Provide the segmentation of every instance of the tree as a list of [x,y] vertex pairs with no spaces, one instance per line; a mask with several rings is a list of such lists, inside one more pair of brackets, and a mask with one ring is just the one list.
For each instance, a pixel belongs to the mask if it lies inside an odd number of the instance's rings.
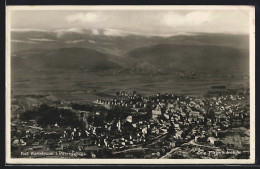
[[211,107],[209,107],[208,112],[206,117],[210,119],[214,119],[215,117],[215,113],[213,108]]

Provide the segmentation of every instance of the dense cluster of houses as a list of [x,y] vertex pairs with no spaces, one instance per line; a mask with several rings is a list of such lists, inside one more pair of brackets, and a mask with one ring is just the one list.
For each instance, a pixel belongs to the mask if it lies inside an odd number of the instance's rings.
[[[112,157],[135,157],[135,153],[131,153],[131,150],[142,149],[141,158],[160,158],[164,156],[174,148],[190,145],[182,156],[187,157],[193,154],[202,155],[201,151],[209,150],[226,151],[246,150],[249,145],[248,136],[242,130],[238,134],[243,135],[244,141],[238,146],[223,140],[230,136],[232,128],[243,128],[248,129],[250,124],[249,99],[247,94],[226,95],[200,98],[169,94],[161,94],[159,93],[155,96],[145,97],[141,96],[134,91],[130,92],[121,91],[116,93],[116,97],[110,100],[98,99],[95,104],[102,105],[108,110],[116,106],[130,108],[131,112],[126,118],[109,121],[102,119],[102,123],[97,125],[93,123],[89,122],[88,118],[92,118],[93,114],[101,118],[100,112],[90,112],[82,110],[75,111],[68,105],[60,104],[59,108],[64,108],[72,110],[79,114],[79,118],[87,124],[84,129],[79,127],[63,126],[57,123],[48,126],[43,128],[34,120],[26,122],[19,120],[19,117],[14,118],[12,122],[12,145],[13,149],[21,149],[21,147],[32,149],[36,148],[41,150],[48,151],[53,150],[66,152],[71,151],[88,152],[87,157],[93,158]],[[223,153],[215,154],[211,153],[211,158],[222,157]],[[144,115],[148,119],[139,118]],[[20,109],[14,106],[15,111]]]

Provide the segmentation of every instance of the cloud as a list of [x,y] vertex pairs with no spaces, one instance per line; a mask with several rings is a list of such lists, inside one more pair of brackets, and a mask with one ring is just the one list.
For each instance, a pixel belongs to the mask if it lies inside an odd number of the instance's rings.
[[184,20],[184,16],[181,15],[175,12],[172,12],[168,13],[162,16],[161,18],[162,18],[161,22],[163,23],[161,24],[164,24],[168,26],[181,26],[183,24]]
[[93,35],[99,35],[100,33],[98,29],[93,29],[91,30]]
[[37,42],[28,41],[20,40],[11,40],[11,42],[20,43],[34,44],[40,44]]
[[174,12],[170,12],[162,16],[161,24],[164,25],[172,27],[179,27],[196,26],[200,26],[204,24],[208,24],[213,22],[212,21],[216,19],[217,17],[212,14],[212,12],[208,11],[194,11],[196,12],[192,12],[185,14],[181,14]]
[[12,32],[49,32],[47,30],[37,29],[11,29]]
[[86,13],[78,13],[67,17],[66,20],[71,23],[89,23],[89,22],[91,23],[96,22],[99,17],[96,13],[88,12]]
[[[221,12],[215,11],[159,11],[91,11],[89,12],[81,13],[77,13],[66,16],[65,19],[69,24],[74,24],[74,26],[87,29],[91,29],[93,35],[98,35],[102,33],[108,36],[126,36],[127,32],[137,32],[151,34],[171,34],[181,31],[184,27],[185,31],[192,32],[195,26],[197,28],[202,28],[206,25],[212,24],[220,16],[225,16]],[[100,32],[99,29],[106,29],[106,32]],[[116,30],[122,30],[126,32],[115,31]],[[173,31],[172,28],[179,28]],[[226,25],[220,25],[223,27]]]
[[72,33],[83,34],[84,33],[83,29],[79,28],[70,28],[68,29],[60,29],[55,31],[55,33],[56,33],[58,38],[62,36],[67,33]]
[[78,40],[67,41],[64,43],[70,44],[84,42],[85,40],[84,39],[80,39]]
[[31,38],[28,40],[34,41],[47,42],[54,41],[58,41],[56,40],[51,39],[41,38],[37,39],[35,38]]
[[[197,10],[179,10],[177,9],[167,10],[99,10],[63,11],[48,11],[48,15],[45,11],[35,11],[31,13],[27,11],[16,11],[16,15],[12,15],[13,24],[11,24],[12,28],[30,28],[35,31],[44,31],[40,29],[44,29],[50,31],[58,30],[56,34],[58,38],[66,33],[74,33],[81,34],[85,33],[93,35],[104,35],[103,29],[108,30],[104,33],[109,36],[125,36],[125,33],[117,31],[110,31],[113,30],[121,30],[125,32],[146,34],[150,35],[153,34],[162,36],[168,34],[174,34],[178,32],[196,32],[219,33],[248,33],[249,25],[249,14],[248,10],[242,10],[238,8],[237,10],[212,10],[205,8]],[[16,31],[29,31],[30,29],[18,30]],[[21,18],[28,18],[26,21]],[[38,21],[40,17],[42,21]]]
[[110,36],[125,36],[129,35],[129,33],[124,31],[112,29],[105,29],[103,33],[105,34],[103,35]]
[[185,14],[185,19],[186,23],[190,23],[196,25],[198,25],[210,23],[215,19],[216,15],[215,16],[214,18],[214,14],[213,16],[212,12],[206,11],[208,12],[197,11],[196,12],[192,12],[187,14],[186,16]]
[[94,43],[92,44],[98,43],[92,40],[88,40],[89,43]]

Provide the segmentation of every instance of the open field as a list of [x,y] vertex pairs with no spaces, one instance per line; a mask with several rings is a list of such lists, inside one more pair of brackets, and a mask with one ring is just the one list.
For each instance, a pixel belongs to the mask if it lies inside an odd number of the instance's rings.
[[185,79],[180,79],[174,74],[166,75],[150,74],[152,75],[129,74],[125,74],[113,75],[90,72],[86,72],[63,70],[52,70],[51,73],[46,71],[42,72],[17,71],[12,72],[12,95],[23,95],[52,94],[65,100],[71,101],[90,102],[100,97],[105,98],[113,97],[116,91],[125,90],[133,90],[145,96],[155,95],[157,93],[169,93],[182,94],[194,96],[200,96],[206,94],[207,91],[211,90],[211,86],[216,85],[224,85],[228,88],[236,88],[247,87],[248,83],[248,80],[241,77],[227,78],[191,79],[193,80]]

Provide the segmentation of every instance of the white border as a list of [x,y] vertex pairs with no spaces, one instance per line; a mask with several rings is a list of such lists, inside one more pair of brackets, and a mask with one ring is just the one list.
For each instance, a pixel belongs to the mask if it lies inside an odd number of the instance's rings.
[[103,5],[105,6],[99,5],[95,5],[83,6],[75,5],[69,6],[64,5],[54,6],[55,5],[37,6],[32,5],[30,6],[7,6],[7,10],[254,10],[254,6],[236,5],[174,5],[146,5],[148,6],[142,5]]
[[[223,6],[218,5],[212,6],[206,6],[200,5],[193,6],[189,5],[171,6],[154,6],[156,5],[148,6],[136,6],[132,5],[124,6],[114,6],[109,6],[7,6],[6,11],[6,85],[6,145],[6,164],[251,164],[255,163],[255,10],[254,6],[236,6],[232,5],[228,6],[227,5]],[[11,37],[10,32],[10,27],[11,11],[15,10],[245,10],[250,12],[250,25],[249,29],[250,37],[250,94],[250,159],[55,159],[51,158],[47,159],[39,159],[17,158],[11,158],[10,153],[10,138],[11,118],[10,114],[11,106],[10,108],[11,102],[10,103],[11,95],[11,81],[10,56],[11,46],[10,41]]]

